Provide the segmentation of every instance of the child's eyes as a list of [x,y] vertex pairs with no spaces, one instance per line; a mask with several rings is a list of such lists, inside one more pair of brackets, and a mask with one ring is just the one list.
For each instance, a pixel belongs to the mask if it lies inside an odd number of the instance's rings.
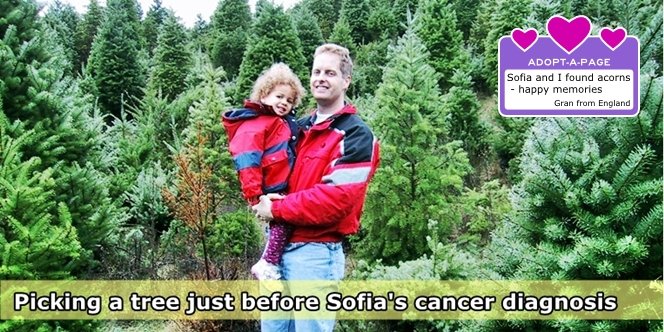
[[277,96],[276,94],[276,98],[281,99],[286,99],[287,102],[291,104],[293,103],[293,99],[291,98],[286,98],[286,96],[282,94],[278,94]]

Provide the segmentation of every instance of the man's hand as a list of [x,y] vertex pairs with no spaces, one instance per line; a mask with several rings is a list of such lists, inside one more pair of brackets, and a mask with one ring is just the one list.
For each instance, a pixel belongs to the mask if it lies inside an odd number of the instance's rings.
[[273,193],[269,194],[260,196],[258,204],[252,206],[252,210],[255,214],[258,219],[264,222],[267,222],[273,219],[273,216],[271,211],[272,205],[272,200],[278,200],[286,198],[284,195]]
[[268,196],[262,195],[259,199],[259,203],[253,206],[252,205],[252,210],[255,214],[258,219],[265,222],[274,219],[271,210],[272,202]]
[[269,193],[265,195],[265,196],[271,200],[280,200],[285,198],[286,196],[276,193]]

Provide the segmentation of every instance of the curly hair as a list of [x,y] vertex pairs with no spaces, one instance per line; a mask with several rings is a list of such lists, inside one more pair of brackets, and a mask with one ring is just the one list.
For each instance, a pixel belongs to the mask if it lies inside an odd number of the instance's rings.
[[344,78],[348,78],[352,75],[353,63],[348,49],[342,46],[335,44],[331,43],[328,43],[318,46],[315,51],[314,56],[315,57],[321,54],[326,53],[335,54],[339,56],[340,60],[340,70]]
[[258,101],[267,96],[276,86],[284,84],[290,86],[294,92],[293,107],[297,107],[301,102],[302,98],[305,94],[305,90],[300,80],[297,76],[286,64],[280,62],[274,64],[260,75],[254,84],[250,99]]

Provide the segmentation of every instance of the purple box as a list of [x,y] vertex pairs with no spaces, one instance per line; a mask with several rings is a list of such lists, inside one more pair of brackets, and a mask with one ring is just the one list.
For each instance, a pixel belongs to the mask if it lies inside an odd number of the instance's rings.
[[569,55],[548,36],[541,36],[524,52],[508,35],[499,39],[498,62],[498,89],[499,111],[501,115],[514,117],[553,116],[578,117],[616,117],[635,116],[639,110],[639,85],[640,47],[638,39],[629,35],[615,50],[611,50],[598,36],[590,36]]

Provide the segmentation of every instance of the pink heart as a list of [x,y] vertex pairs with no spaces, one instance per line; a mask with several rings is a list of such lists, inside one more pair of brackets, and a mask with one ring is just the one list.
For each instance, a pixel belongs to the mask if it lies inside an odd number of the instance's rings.
[[547,30],[554,42],[569,54],[573,52],[580,44],[582,44],[589,35],[591,30],[591,21],[585,16],[582,15],[574,17],[571,21],[561,16],[554,16],[549,19],[547,23]]
[[623,27],[619,27],[613,30],[609,28],[604,28],[600,31],[600,35],[601,39],[610,49],[614,50],[623,43],[626,37],[626,31]]
[[538,37],[538,32],[534,29],[531,28],[524,32],[523,30],[516,28],[512,30],[511,35],[512,39],[524,52],[532,46]]

